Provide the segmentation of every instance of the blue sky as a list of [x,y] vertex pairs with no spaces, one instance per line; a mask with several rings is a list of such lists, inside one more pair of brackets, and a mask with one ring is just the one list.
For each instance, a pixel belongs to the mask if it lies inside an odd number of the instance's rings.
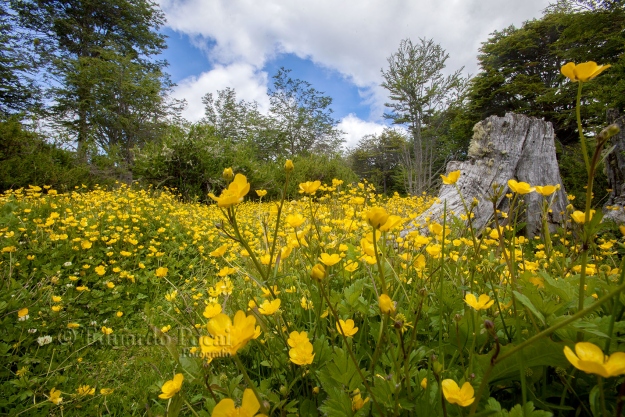
[[250,2],[245,0],[159,0],[167,19],[167,25],[162,32],[168,36],[168,47],[162,57],[169,61],[168,71],[176,85],[173,96],[186,100],[188,104],[183,116],[194,122],[203,116],[202,95],[228,87],[236,89],[238,98],[258,102],[262,111],[268,108],[267,90],[271,85],[272,77],[281,66],[291,70],[292,77],[304,80],[333,99],[332,109],[341,129],[346,133],[347,146],[354,146],[363,135],[380,132],[387,123],[383,118],[386,91],[380,87],[381,80],[380,70],[386,67],[386,58],[398,49],[401,39],[432,38],[450,54],[446,70],[450,73],[464,66],[466,74],[477,72],[477,55],[480,44],[488,39],[489,34],[513,24],[519,26],[526,20],[541,16],[549,0],[439,0],[435,2],[420,0],[267,0]]

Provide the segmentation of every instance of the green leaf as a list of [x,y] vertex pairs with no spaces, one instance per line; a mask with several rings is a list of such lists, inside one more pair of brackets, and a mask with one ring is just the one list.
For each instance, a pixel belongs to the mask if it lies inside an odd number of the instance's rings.
[[517,300],[519,301],[527,308],[540,320],[544,327],[545,323],[545,319],[543,315],[536,308],[529,299],[524,295],[516,291],[513,291],[514,294]]
[[[543,339],[537,341],[524,349],[523,351],[525,362],[525,367],[529,368],[541,366],[562,367],[567,368],[569,364],[563,353],[564,344],[554,342],[548,339]],[[515,355],[496,365],[491,373],[489,380],[491,384],[510,379],[515,380],[519,380],[519,365],[517,359],[518,351]],[[486,371],[490,365],[492,353],[482,355],[477,355],[477,361],[482,369],[482,373]],[[501,348],[500,356],[504,354],[515,346],[511,344]]]

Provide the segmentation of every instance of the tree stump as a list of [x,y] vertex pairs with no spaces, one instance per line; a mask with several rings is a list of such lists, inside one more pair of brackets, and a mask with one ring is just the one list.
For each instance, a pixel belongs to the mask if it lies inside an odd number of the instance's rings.
[[610,219],[620,224],[625,223],[625,210],[624,212],[625,201],[625,118],[620,116],[618,110],[610,108],[607,112],[607,118],[608,124],[615,124],[620,128],[620,132],[612,137],[607,147],[609,148],[614,147],[605,160],[606,173],[610,192],[607,203],[604,207],[604,219]]
[[[534,185],[560,185],[560,189],[550,197],[554,199],[551,205],[552,212],[548,215],[548,223],[551,229],[562,223],[567,202],[566,193],[562,184],[554,144],[554,132],[551,123],[538,119],[512,113],[508,113],[503,117],[492,116],[476,124],[473,129],[474,133],[468,152],[468,160],[463,162],[453,161],[447,165],[447,173],[460,169],[461,175],[456,184],[469,207],[475,198],[478,205],[473,209],[474,217],[472,221],[473,226],[478,232],[482,231],[493,217],[494,207],[491,198],[495,185],[503,185],[505,190],[496,201],[496,209],[504,211],[510,202],[504,195],[510,192],[507,183],[509,179],[514,179]],[[454,213],[456,217],[465,213],[463,203],[454,185],[442,185],[437,202],[411,223],[413,228],[424,229],[427,219],[441,221],[445,206],[448,213]],[[533,192],[522,196],[525,206],[524,216],[517,221],[526,223],[526,236],[537,236],[542,228],[541,212],[543,197],[537,193]]]

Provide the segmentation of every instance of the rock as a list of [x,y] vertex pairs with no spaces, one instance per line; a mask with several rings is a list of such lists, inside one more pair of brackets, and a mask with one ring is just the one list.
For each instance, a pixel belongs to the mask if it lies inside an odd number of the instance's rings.
[[[478,202],[474,210],[473,227],[480,232],[493,217],[493,204],[490,200],[493,193],[493,185],[505,185],[505,191],[497,200],[497,209],[504,211],[510,202],[504,195],[510,192],[507,185],[509,178],[535,185],[560,185],[560,189],[553,195],[552,212],[547,219],[551,229],[562,223],[567,201],[566,195],[561,179],[555,151],[553,127],[550,122],[513,113],[509,113],[502,117],[492,116],[476,124],[468,152],[468,160],[463,162],[453,161],[447,165],[447,173],[460,169],[461,175],[456,184],[468,206],[476,198]],[[442,185],[437,202],[412,222],[413,228],[424,229],[427,218],[441,220],[445,204],[448,213],[453,212],[457,216],[466,213],[461,199],[454,185]],[[526,208],[519,222],[526,222],[526,236],[537,236],[541,230],[541,209],[543,198],[540,194],[533,192],[523,196]]]
[[620,128],[620,132],[611,138],[607,146],[608,149],[613,147],[612,151],[608,154],[605,160],[605,166],[609,189],[611,189],[607,202],[604,207],[604,221],[608,219],[612,220],[619,224],[625,224],[625,212],[623,208],[625,205],[625,118],[620,116],[618,110],[612,109],[607,110],[607,118],[608,124],[615,124]]

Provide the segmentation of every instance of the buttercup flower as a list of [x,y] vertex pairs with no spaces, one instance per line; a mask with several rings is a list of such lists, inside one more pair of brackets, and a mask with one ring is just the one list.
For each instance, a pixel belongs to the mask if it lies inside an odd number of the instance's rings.
[[234,416],[243,417],[249,417],[262,416],[262,414],[256,414],[260,409],[260,404],[252,389],[248,388],[244,390],[241,407],[237,408],[233,400],[229,398],[223,399],[215,406],[211,415],[213,417],[230,417]]
[[352,411],[357,411],[361,409],[369,400],[368,396],[367,398],[363,400],[359,389],[357,389],[352,392]]
[[340,321],[336,323],[337,330],[345,336],[347,337],[351,337],[358,332],[358,327],[354,327],[354,321],[351,319],[344,321],[341,319],[338,320]]
[[291,362],[301,366],[311,364],[313,361],[315,354],[313,354],[313,347],[309,340],[306,332],[302,332],[292,331],[287,342],[290,347],[289,354]]
[[230,181],[233,179],[234,175],[232,168],[225,168],[223,171],[222,176],[226,181]]
[[507,184],[512,191],[518,194],[527,194],[535,190],[535,189],[525,182],[518,182],[514,179],[510,179]]
[[294,170],[294,165],[292,161],[293,160],[287,159],[285,163],[285,168],[286,172],[290,173],[291,172]]
[[256,319],[253,315],[247,316],[242,310],[238,310],[232,321],[227,315],[221,313],[212,318],[207,324],[207,328],[213,339],[205,337],[205,342],[202,346],[202,352],[207,354],[216,353],[224,353],[233,356],[249,342],[254,336],[255,332]]
[[491,300],[489,296],[485,294],[481,294],[477,300],[475,295],[471,293],[467,293],[464,300],[467,304],[473,308],[478,311],[481,310],[485,310],[489,308],[494,304],[494,300]]
[[332,266],[336,264],[341,261],[341,259],[340,255],[335,253],[331,255],[327,253],[323,253],[320,255],[320,259],[323,264],[327,266]]
[[182,373],[179,373],[174,376],[174,378],[165,382],[161,388],[162,392],[159,396],[159,398],[164,399],[170,399],[180,391],[183,383],[184,377]]
[[461,389],[458,385],[454,380],[450,379],[446,379],[442,381],[442,387],[443,393],[447,401],[451,404],[457,404],[463,407],[471,405],[475,401],[474,394],[474,390],[469,382],[465,382]]
[[389,215],[384,208],[380,207],[373,207],[366,213],[366,217],[367,221],[372,227],[376,229],[380,229],[380,227],[386,223],[389,218]]
[[561,73],[572,81],[575,82],[579,81],[582,82],[586,82],[596,77],[602,72],[610,67],[612,65],[599,65],[592,61],[583,63],[577,64],[570,62],[561,67]]
[[460,169],[456,171],[450,172],[448,176],[441,175],[442,180],[444,184],[451,185],[455,184],[458,180],[461,174]]
[[387,314],[395,312],[395,304],[390,297],[386,294],[382,294],[379,298],[379,307],[382,313]]
[[222,207],[227,208],[242,202],[250,189],[250,184],[247,182],[247,178],[241,174],[236,174],[233,181],[230,183],[228,188],[222,191],[221,195],[217,197],[212,193],[207,194],[217,203],[218,207]]
[[164,267],[160,267],[156,269],[155,274],[158,277],[166,277],[168,272],[168,268]]
[[325,278],[326,272],[324,266],[320,264],[317,264],[313,266],[313,267],[310,274],[313,279],[319,281],[323,280]]
[[258,197],[264,197],[267,193],[267,191],[265,190],[257,190],[255,191]]
[[19,310],[18,310],[17,314],[18,316],[18,320],[21,321],[28,319],[28,315],[29,311],[28,308],[23,308]]
[[303,183],[299,183],[300,193],[312,194],[310,195],[315,194],[318,189],[321,186],[321,182],[318,180],[311,182],[310,181]]
[[560,188],[559,184],[555,186],[554,185],[536,186],[534,187],[536,191],[540,194],[544,196],[548,196],[552,194]]
[[275,313],[280,307],[281,301],[280,299],[275,299],[271,301],[267,300],[265,300],[259,307],[259,312],[264,315],[271,315]]
[[209,303],[205,308],[204,313],[203,311],[203,316],[210,319],[214,317],[222,312],[222,308],[220,304],[216,303]]
[[113,333],[113,329],[105,326],[104,325],[101,329],[102,333],[106,335],[109,335]]
[[82,385],[77,388],[77,395],[81,396],[90,395],[94,395],[95,393],[95,387],[93,387],[93,388],[88,385]]
[[613,377],[625,374],[625,352],[616,352],[607,357],[598,346],[588,342],[578,342],[575,346],[575,353],[567,346],[564,347],[564,353],[569,362],[576,368],[585,372],[599,375],[605,378]]
[[48,397],[48,400],[54,404],[57,405],[61,404],[63,399],[61,396],[61,391],[54,388],[52,388]]

